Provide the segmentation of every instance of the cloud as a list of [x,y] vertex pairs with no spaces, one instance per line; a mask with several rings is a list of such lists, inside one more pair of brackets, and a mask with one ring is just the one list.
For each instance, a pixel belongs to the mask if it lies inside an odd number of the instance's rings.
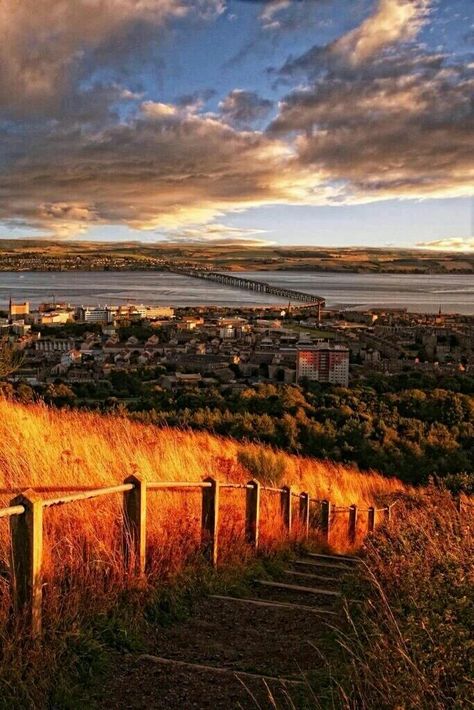
[[[392,198],[412,198],[471,194],[474,185],[472,67],[459,65],[439,52],[430,52],[415,40],[429,7],[427,0],[379,0],[372,15],[331,44],[313,49],[285,63],[279,76],[300,83],[278,104],[278,113],[265,130],[258,130],[275,106],[251,90],[234,89],[219,103],[220,114],[204,113],[204,105],[216,95],[212,89],[198,91],[171,102],[146,100],[140,82],[121,82],[118,71],[106,80],[93,73],[100,54],[101,67],[121,67],[126,53],[138,50],[137,36],[144,35],[147,54],[157,29],[197,8],[197,14],[221,13],[222,0],[79,0],[37,0],[35,13],[26,13],[24,3],[5,0],[0,5],[0,90],[0,110],[22,114],[16,122],[4,121],[0,142],[0,219],[11,225],[39,229],[41,234],[68,237],[100,224],[124,225],[143,230],[195,230],[195,238],[260,239],[255,233],[237,235],[222,223],[222,214],[268,204],[336,204]],[[290,10],[282,2],[262,3],[262,15],[270,24]],[[11,23],[11,33],[5,32],[5,19]]]
[[[15,0],[3,0],[0,4],[0,106],[12,112],[31,111],[56,106],[59,97],[72,91],[74,83],[82,76],[83,67],[87,64],[88,53],[101,50],[108,45],[107,50],[119,64],[124,50],[123,42],[129,30],[140,25],[155,28],[161,27],[171,20],[184,17],[192,11],[193,15],[208,17],[221,13],[224,8],[221,0],[35,0],[33,8],[31,2]],[[134,52],[138,51],[140,44],[134,41]]]
[[170,231],[167,236],[168,241],[184,240],[187,243],[207,243],[232,245],[253,246],[270,246],[275,242],[261,238],[257,235],[265,234],[266,230],[254,228],[249,228],[233,227],[220,223],[213,222],[213,223],[202,225],[196,225],[183,229]]
[[260,97],[257,93],[234,88],[219,104],[219,108],[225,121],[235,126],[246,128],[250,126],[256,121],[266,118],[270,112],[273,106],[273,102],[267,99]]
[[260,19],[263,25],[264,29],[281,29],[281,23],[277,16],[282,11],[288,9],[291,4],[290,0],[274,0],[274,1],[266,4],[260,15]]
[[197,90],[191,93],[180,95],[175,102],[178,107],[193,111],[201,110],[209,100],[216,96],[217,92],[213,89],[207,88],[208,89]]
[[148,101],[142,103],[137,115],[127,121],[118,120],[102,128],[62,124],[61,130],[48,122],[37,128],[34,138],[25,146],[25,136],[15,127],[4,136],[5,169],[0,174],[0,216],[7,224],[26,225],[39,229],[45,234],[69,235],[76,229],[82,232],[93,224],[125,224],[142,230],[167,229],[212,221],[222,213],[270,203],[325,201],[327,192],[324,187],[314,194],[317,176],[296,163],[292,150],[285,141],[254,131],[239,131],[210,115],[199,115],[169,104]]
[[331,47],[331,51],[345,56],[354,64],[364,62],[376,54],[382,49],[395,43],[408,41],[415,38],[427,17],[431,0],[379,0],[376,11],[356,28],[334,42]]
[[428,249],[438,250],[467,252],[474,251],[474,237],[455,237],[451,238],[447,238],[431,241],[419,242],[416,246]]
[[313,24],[318,5],[320,5],[326,0],[241,0],[239,1],[262,6],[259,16],[262,30],[267,33],[271,30],[272,34],[294,31]]
[[432,0],[378,0],[375,11],[358,26],[326,45],[316,45],[298,57],[290,57],[279,72],[280,76],[292,77],[300,73],[306,73],[310,76],[314,76],[323,71],[333,70],[346,71],[355,70],[359,67],[389,48],[400,43],[405,43],[415,39],[423,24],[427,21]]
[[[345,201],[362,201],[398,197],[448,196],[473,194],[474,160],[472,138],[474,119],[471,97],[474,86],[472,69],[457,64],[440,53],[430,52],[415,42],[405,45],[404,40],[413,40],[425,17],[427,3],[414,0],[380,0],[375,12],[358,27],[325,47],[317,47],[285,63],[280,74],[286,77],[307,76],[302,87],[289,93],[280,103],[278,115],[269,128],[269,133],[278,137],[293,136],[301,164],[316,169],[329,182],[340,185]],[[389,18],[399,18],[389,25]],[[395,40],[403,43],[394,47]]]

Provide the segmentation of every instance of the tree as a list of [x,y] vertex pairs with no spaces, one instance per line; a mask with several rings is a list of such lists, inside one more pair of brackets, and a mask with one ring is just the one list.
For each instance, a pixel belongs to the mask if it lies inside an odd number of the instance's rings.
[[23,361],[23,353],[17,349],[13,348],[9,343],[1,342],[0,345],[0,379],[4,379],[15,372],[21,365]]

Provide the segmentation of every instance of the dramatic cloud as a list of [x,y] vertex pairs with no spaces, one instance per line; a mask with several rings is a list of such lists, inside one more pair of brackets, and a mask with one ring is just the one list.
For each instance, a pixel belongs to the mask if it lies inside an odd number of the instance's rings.
[[[71,83],[80,73],[80,69],[87,59],[87,53],[103,47],[113,37],[114,45],[106,48],[116,56],[123,52],[127,31],[141,23],[156,28],[174,18],[181,18],[192,10],[194,14],[206,15],[222,12],[223,6],[222,0],[37,0],[33,3],[21,0],[3,0],[0,4],[0,106],[15,111],[46,107],[52,103],[57,106],[58,97],[72,89]],[[135,41],[134,50],[138,52],[139,44]]]
[[[363,200],[396,197],[442,196],[471,194],[474,175],[474,146],[472,140],[474,125],[472,93],[474,87],[472,71],[447,60],[444,55],[429,52],[417,44],[392,50],[389,45],[395,41],[413,39],[424,16],[427,2],[392,0],[380,0],[375,13],[357,28],[326,47],[317,47],[284,65],[282,76],[306,75],[309,81],[304,87],[291,93],[281,102],[279,114],[270,127],[272,135],[296,135],[296,145],[302,165],[313,166],[330,181],[343,185],[346,200]],[[389,18],[399,18],[388,26]]]
[[[161,91],[159,74],[168,63],[157,55],[164,26],[219,16],[225,8],[222,0],[37,0],[34,6],[18,0],[0,0],[0,221],[11,227],[34,228],[45,234],[66,237],[85,232],[95,225],[123,225],[142,230],[183,230],[189,239],[260,240],[256,232],[238,233],[221,223],[224,213],[270,204],[337,204],[399,197],[410,198],[472,194],[474,180],[472,78],[474,65],[419,43],[418,33],[429,17],[430,0],[379,0],[371,5],[372,14],[334,41],[290,58],[278,73],[278,91],[287,93],[277,105],[253,90],[266,92],[259,82],[243,83],[216,79],[215,88],[199,90],[175,69],[179,81]],[[259,1],[259,35],[271,36],[292,18],[304,16],[313,2]],[[210,85],[211,60],[198,80]],[[264,128],[275,108],[277,116]],[[213,112],[206,106],[213,99]],[[183,91],[173,103],[170,98]]]
[[290,58],[280,71],[281,75],[291,76],[299,72],[307,72],[310,76],[323,70],[336,67],[340,70],[357,67],[392,45],[409,41],[414,39],[428,16],[431,0],[378,0],[375,12],[355,28],[325,46],[316,45],[298,58]]
[[0,175],[0,218],[12,224],[33,226],[47,232],[68,235],[75,230],[82,231],[93,224],[124,224],[141,229],[169,228],[210,221],[223,212],[269,203],[323,201],[327,192],[323,189],[313,198],[312,191],[317,177],[296,164],[291,150],[286,143],[257,132],[239,132],[211,116],[201,116],[172,105],[148,101],[142,104],[139,116],[127,123],[119,122],[101,130],[72,127],[58,131],[49,125],[38,131],[20,161],[17,157],[18,143],[23,142],[15,130],[4,139],[9,151],[6,168]]
[[385,47],[401,41],[408,41],[415,38],[426,17],[431,0],[380,0],[375,13],[367,18],[360,26],[334,42],[331,47],[332,51],[348,57],[351,63],[356,64],[367,60]]
[[248,128],[256,121],[266,118],[270,112],[273,106],[273,102],[259,96],[255,92],[245,91],[240,89],[236,89],[229,93],[225,99],[219,103],[219,108],[225,121],[237,127]]

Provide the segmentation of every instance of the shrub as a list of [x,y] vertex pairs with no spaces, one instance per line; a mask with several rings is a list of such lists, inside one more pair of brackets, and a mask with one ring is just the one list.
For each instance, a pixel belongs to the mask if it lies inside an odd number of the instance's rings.
[[239,463],[248,470],[252,477],[256,478],[263,483],[269,483],[278,486],[284,482],[286,471],[286,464],[285,455],[268,449],[253,449],[243,449],[239,450],[237,455]]

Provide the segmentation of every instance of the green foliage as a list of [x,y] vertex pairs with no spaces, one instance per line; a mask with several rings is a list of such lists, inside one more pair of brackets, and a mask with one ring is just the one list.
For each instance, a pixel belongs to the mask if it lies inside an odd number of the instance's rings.
[[[138,369],[130,372],[112,372],[106,382],[74,384],[66,388],[57,384],[35,389],[34,397],[41,396],[58,406],[94,408],[104,411],[117,411],[143,422],[209,431],[245,442],[259,442],[294,453],[356,465],[361,469],[376,469],[387,475],[394,475],[409,483],[424,484],[433,476],[443,480],[456,491],[471,490],[468,476],[474,475],[474,379],[466,375],[436,376],[410,372],[391,377],[375,374],[366,381],[351,388],[343,388],[306,382],[300,387],[282,384],[261,384],[238,391],[206,385],[174,392],[160,388],[157,381],[162,373],[162,368]],[[16,398],[24,402],[31,401],[32,393],[29,386],[16,384]],[[274,464],[269,464],[271,480],[279,475]],[[253,464],[243,462],[250,472],[255,472]],[[455,482],[451,477],[459,474],[467,474]],[[8,397],[13,394],[3,388]],[[464,480],[466,488],[459,487]]]
[[118,329],[118,333],[120,340],[127,340],[131,337],[134,337],[141,342],[144,342],[156,332],[151,326],[147,326],[139,324],[133,324],[131,325],[123,326]]
[[464,473],[453,474],[449,474],[443,478],[443,485],[454,494],[464,493],[469,496],[474,496],[474,473],[462,472]]
[[[377,375],[366,384],[347,389],[308,383],[307,388],[284,385],[258,385],[239,392],[221,392],[214,388],[197,388],[189,392],[149,391],[144,387],[139,402],[127,404],[131,416],[141,421],[207,430],[248,442],[256,441],[301,454],[355,464],[362,469],[376,469],[388,475],[395,475],[410,483],[426,483],[432,475],[439,478],[460,473],[474,474],[474,388],[461,376],[445,381],[403,375],[399,377],[380,379]],[[455,388],[444,389],[441,384]]]

